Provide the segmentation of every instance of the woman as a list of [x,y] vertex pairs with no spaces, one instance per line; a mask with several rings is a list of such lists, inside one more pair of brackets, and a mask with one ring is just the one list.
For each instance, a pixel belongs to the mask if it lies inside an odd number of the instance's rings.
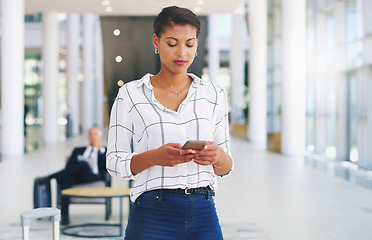
[[[213,83],[206,83],[194,75],[186,72],[197,54],[198,38],[200,31],[200,22],[196,15],[187,9],[174,6],[164,8],[154,22],[153,46],[161,61],[161,70],[155,75],[147,74],[139,80],[127,83],[120,90],[112,108],[110,122],[108,141],[107,169],[110,174],[135,181],[131,191],[131,199],[134,203],[129,217],[125,239],[129,240],[168,239],[223,239],[212,196],[217,186],[216,176],[223,176],[231,171],[233,163],[230,155],[226,97],[223,89]],[[180,148],[188,140],[206,140],[207,143],[202,150],[186,149]]]

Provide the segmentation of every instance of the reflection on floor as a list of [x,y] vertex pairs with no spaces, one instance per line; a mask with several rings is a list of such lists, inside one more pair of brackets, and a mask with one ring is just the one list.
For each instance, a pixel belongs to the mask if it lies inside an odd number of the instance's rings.
[[[258,149],[243,140],[232,138],[232,145],[235,168],[231,175],[219,179],[219,188],[216,192],[215,200],[225,240],[355,240],[372,240],[372,191],[339,178],[327,175],[321,171],[308,167],[303,159],[293,159]],[[19,213],[32,209],[32,187],[34,178],[53,172],[62,168],[66,157],[75,146],[85,145],[87,141],[85,136],[80,136],[56,145],[42,146],[36,151],[29,153],[22,157],[4,157],[0,164],[0,191],[2,196],[0,200],[0,240],[21,239],[21,228],[19,224]],[[76,224],[91,222],[104,222],[104,207],[99,205],[72,205],[70,209],[71,223]],[[31,239],[45,240],[51,238],[51,223],[46,221],[32,223]],[[113,214],[108,223],[117,223],[119,219],[119,199],[113,199]],[[127,181],[117,178],[113,178],[113,187],[127,186]],[[124,202],[124,223],[128,216],[128,203],[126,198]],[[62,234],[60,239],[75,239]],[[52,182],[53,196],[55,196],[55,182]]]

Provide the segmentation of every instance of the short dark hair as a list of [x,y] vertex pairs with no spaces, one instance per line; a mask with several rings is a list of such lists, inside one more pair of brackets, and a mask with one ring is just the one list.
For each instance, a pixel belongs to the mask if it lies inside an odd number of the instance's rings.
[[200,33],[200,21],[198,17],[190,10],[186,8],[183,8],[175,6],[172,6],[163,8],[155,20],[154,25],[154,33],[158,36],[160,37],[166,27],[170,27],[174,25],[190,25],[195,27],[197,31],[196,33],[196,37],[198,38]]

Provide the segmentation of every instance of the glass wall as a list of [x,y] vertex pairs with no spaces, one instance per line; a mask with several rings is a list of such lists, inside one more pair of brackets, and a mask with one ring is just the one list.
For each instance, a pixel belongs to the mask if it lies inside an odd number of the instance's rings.
[[[232,81],[231,77],[230,60],[231,47],[233,34],[234,24],[234,18],[233,14],[229,13],[218,13],[216,19],[218,28],[217,31],[217,39],[216,39],[219,51],[219,57],[220,57],[218,73],[216,80],[215,80],[217,84],[223,88],[227,94],[227,100],[230,106],[231,102],[231,85]],[[242,32],[245,39],[244,42],[244,51],[245,63],[244,78],[245,82],[244,97],[244,108],[242,109],[244,113],[244,123],[247,123],[249,93],[248,92],[248,81],[249,83],[248,74],[248,30],[245,20],[242,26]],[[208,65],[208,61],[204,63],[203,73],[201,78],[205,81],[210,81]]]
[[281,7],[280,0],[268,0],[268,52],[267,87],[267,133],[279,133],[281,130],[281,51],[280,53],[281,45]]
[[[25,139],[25,152],[30,152],[35,150],[40,147],[43,143],[43,107],[42,84],[43,80],[42,73],[42,62],[40,53],[35,55],[26,55],[24,65],[24,88],[25,102],[24,109],[25,113],[24,117]],[[66,49],[61,48],[59,65],[58,90],[58,104],[57,108],[58,114],[57,124],[59,125],[59,139],[62,141],[66,139],[68,119],[67,98],[67,87],[66,64]]]
[[372,45],[371,35],[372,29],[372,20],[368,13],[372,8],[372,3],[368,0],[350,0],[346,1],[328,0],[307,0],[307,107],[306,144],[308,153],[318,155],[326,159],[355,162],[361,168],[372,170],[372,150],[369,146],[372,142],[372,121],[367,117],[372,115],[370,104],[372,100],[371,93],[372,67],[372,59],[371,55]]
[[33,56],[26,56],[24,64],[24,82],[25,90],[24,88],[25,100],[25,120],[24,118],[25,126],[25,151],[28,152],[38,148],[43,142],[41,127],[43,123],[40,106],[41,106],[41,84],[42,80],[41,73],[41,55],[35,55]]

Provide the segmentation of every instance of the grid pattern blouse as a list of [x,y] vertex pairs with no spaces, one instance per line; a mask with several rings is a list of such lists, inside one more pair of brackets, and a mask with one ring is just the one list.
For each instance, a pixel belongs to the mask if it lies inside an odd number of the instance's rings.
[[108,135],[107,154],[106,163],[108,172],[113,176],[117,176],[127,179],[135,180],[131,190],[131,200],[133,201],[144,192],[157,189],[195,188],[209,186],[213,189],[217,188],[216,176],[212,165],[204,166],[191,162],[179,164],[173,167],[154,166],[135,175],[132,174],[130,166],[132,157],[136,154],[157,148],[168,143],[178,143],[183,144],[188,140],[204,140],[216,142],[231,157],[228,124],[228,112],[226,98],[224,90],[216,84],[205,82],[193,74],[188,74],[193,81],[189,89],[186,99],[181,103],[177,112],[164,107],[155,99],[150,79],[151,74],[147,74],[140,79],[127,83],[120,89],[112,107]]

